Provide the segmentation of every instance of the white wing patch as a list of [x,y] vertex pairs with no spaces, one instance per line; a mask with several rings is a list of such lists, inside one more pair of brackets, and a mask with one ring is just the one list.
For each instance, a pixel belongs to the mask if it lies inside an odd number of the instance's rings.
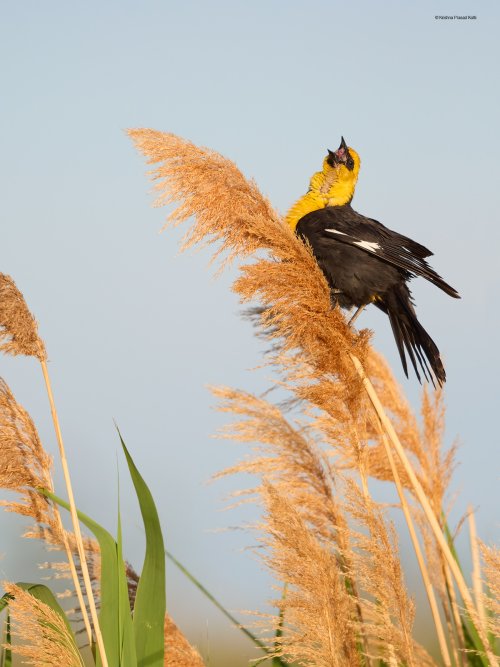
[[[376,242],[362,241],[354,241],[352,245],[356,245],[359,247],[364,249],[375,253],[376,251],[380,249],[380,245]],[[344,236],[348,236],[350,235],[335,229],[325,229],[325,232],[331,233]]]
[[334,229],[327,229],[324,231],[340,235],[348,236],[349,235],[345,233]]
[[352,245],[356,245],[364,249],[368,250],[372,252],[376,252],[376,251],[381,248],[379,244],[375,242],[361,241],[357,241]]

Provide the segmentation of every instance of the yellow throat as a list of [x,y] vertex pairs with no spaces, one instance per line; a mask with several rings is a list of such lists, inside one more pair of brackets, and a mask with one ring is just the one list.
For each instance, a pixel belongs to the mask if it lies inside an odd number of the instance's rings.
[[360,159],[355,150],[349,147],[349,152],[353,159],[355,165],[351,171],[343,164],[339,164],[333,167],[324,158],[322,171],[316,172],[311,178],[308,192],[292,205],[285,218],[288,225],[295,231],[297,224],[302,217],[311,212],[327,206],[340,206],[348,203],[353,197],[360,167]]

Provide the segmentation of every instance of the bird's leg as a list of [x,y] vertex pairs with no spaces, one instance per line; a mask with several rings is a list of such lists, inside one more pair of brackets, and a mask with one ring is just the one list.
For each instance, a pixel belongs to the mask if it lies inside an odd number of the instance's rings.
[[350,319],[348,322],[348,326],[352,326],[363,310],[366,306],[368,304],[361,304],[363,305],[359,306],[354,314]]
[[341,289],[335,288],[331,288],[330,293],[331,304],[333,308],[338,304],[337,295],[339,295],[343,293]]

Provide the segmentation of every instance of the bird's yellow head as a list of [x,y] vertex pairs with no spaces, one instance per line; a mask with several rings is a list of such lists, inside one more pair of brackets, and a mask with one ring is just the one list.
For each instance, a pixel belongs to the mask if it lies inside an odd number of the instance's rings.
[[352,199],[354,192],[360,168],[360,160],[359,156],[355,150],[347,146],[343,137],[340,145],[337,151],[333,152],[328,149],[328,155],[324,158],[322,171],[313,175],[310,184],[310,190],[323,195],[332,201],[326,205],[342,205],[347,203]]
[[314,174],[311,178],[308,192],[292,206],[286,217],[287,222],[294,230],[301,217],[312,211],[329,206],[339,206],[349,203],[353,197],[360,167],[360,158],[355,150],[347,146],[343,137],[337,151],[333,152],[328,149],[328,155],[324,158],[322,170]]

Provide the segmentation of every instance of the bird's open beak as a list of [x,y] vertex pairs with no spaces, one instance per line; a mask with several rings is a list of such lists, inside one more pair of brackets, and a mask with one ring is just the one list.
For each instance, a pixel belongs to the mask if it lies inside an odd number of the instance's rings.
[[341,142],[339,148],[334,152],[328,149],[328,159],[327,157],[328,164],[333,167],[340,164],[346,164],[349,157],[348,147],[343,137],[341,137]]

